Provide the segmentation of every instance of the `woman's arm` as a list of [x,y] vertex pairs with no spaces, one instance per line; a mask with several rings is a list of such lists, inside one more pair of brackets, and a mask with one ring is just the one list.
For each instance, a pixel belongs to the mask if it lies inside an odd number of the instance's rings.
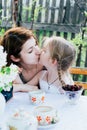
[[36,86],[25,84],[14,84],[13,82],[13,92],[20,92],[18,91],[22,92],[26,92],[33,91],[38,89],[38,86]]
[[18,75],[16,79],[13,83],[13,92],[21,91],[22,92],[26,92],[36,90],[38,89],[38,86],[37,85],[39,84],[39,80],[44,71],[44,70],[39,72],[31,79],[33,80],[31,80],[25,84],[24,85],[20,78]]

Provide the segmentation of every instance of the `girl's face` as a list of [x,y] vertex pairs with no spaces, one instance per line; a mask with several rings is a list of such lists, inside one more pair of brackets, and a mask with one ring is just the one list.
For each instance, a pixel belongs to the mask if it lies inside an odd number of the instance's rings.
[[21,59],[20,60],[21,64],[24,64],[22,63],[29,65],[27,64],[33,65],[34,64],[38,64],[39,59],[40,55],[40,50],[37,44],[36,43],[35,39],[32,37],[31,39],[27,40],[23,46],[21,51],[20,54]]
[[41,53],[40,58],[40,62],[39,60],[40,64],[41,64],[45,66],[46,67],[50,66],[49,65],[49,61],[51,57],[50,56],[50,52],[49,45],[44,45],[44,46]]

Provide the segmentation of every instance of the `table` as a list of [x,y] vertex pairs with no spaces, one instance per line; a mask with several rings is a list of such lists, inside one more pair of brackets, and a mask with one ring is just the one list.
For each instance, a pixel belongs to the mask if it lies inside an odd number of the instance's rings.
[[[49,129],[50,130],[87,130],[87,96],[81,96],[78,103],[75,105],[71,105],[67,103],[66,104],[65,96],[56,94],[46,94],[46,96],[45,101],[43,105],[48,105],[52,106],[58,110],[59,116],[59,121],[55,127],[49,128]],[[6,103],[6,107],[4,115],[6,115],[2,118],[2,122],[6,122],[7,121],[9,116],[13,111],[14,109],[19,108],[24,108],[29,111],[32,112],[33,112],[36,106],[32,105],[29,100],[28,93],[18,92],[16,93],[14,93],[13,98]],[[40,130],[48,130],[48,129],[39,129]],[[6,128],[3,128],[3,130],[6,130]]]

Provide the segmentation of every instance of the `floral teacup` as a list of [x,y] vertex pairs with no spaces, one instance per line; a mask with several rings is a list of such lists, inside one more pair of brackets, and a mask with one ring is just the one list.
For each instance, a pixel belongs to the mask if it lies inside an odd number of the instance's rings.
[[36,107],[34,111],[34,115],[36,116],[38,123],[39,127],[40,125],[43,126],[57,123],[58,121],[58,113],[53,107],[49,106],[39,106],[37,107]]
[[35,105],[37,105],[44,102],[45,98],[45,92],[41,90],[35,90],[37,91],[33,91],[29,92],[29,98],[31,103]]
[[25,110],[21,109],[19,109],[15,111],[9,118],[7,122],[8,129],[11,130],[37,130],[38,126],[38,123],[36,117],[35,118],[33,114],[31,114]]

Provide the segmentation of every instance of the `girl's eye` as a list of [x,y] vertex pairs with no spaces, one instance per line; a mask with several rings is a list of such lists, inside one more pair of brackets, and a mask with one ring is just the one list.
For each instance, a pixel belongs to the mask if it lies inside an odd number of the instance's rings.
[[36,43],[35,46],[38,46]]
[[46,50],[43,49],[42,52],[46,53]]
[[38,44],[36,43],[35,43],[35,48],[37,46],[38,48]]

